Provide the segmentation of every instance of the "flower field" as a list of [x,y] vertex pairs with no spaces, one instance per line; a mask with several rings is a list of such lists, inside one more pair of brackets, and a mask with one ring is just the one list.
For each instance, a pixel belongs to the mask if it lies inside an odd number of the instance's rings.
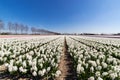
[[[65,53],[64,48],[66,48],[68,54],[66,54],[71,56],[69,59],[71,58],[73,65],[71,69],[74,69],[76,73],[76,78],[73,79],[77,80],[120,80],[120,41],[119,39],[105,38],[85,37],[81,36],[36,36],[38,37],[32,36],[32,37],[28,37],[24,38],[20,37],[10,38],[1,38],[0,41],[0,66],[4,66],[5,70],[0,70],[0,76],[4,73],[4,74],[8,74],[14,78],[16,76],[26,76],[30,78],[39,80],[44,79],[57,80],[61,80],[59,77],[63,78],[68,76],[65,73],[63,76],[64,69],[64,67],[62,71],[59,67],[64,65],[63,63],[61,66],[60,62],[64,62],[66,59],[62,59]],[[66,43],[67,47],[63,45]],[[70,60],[65,61],[66,62],[70,62],[68,61]],[[4,77],[0,77],[2,79]]]
[[7,69],[8,74],[14,75],[18,74],[19,75],[24,75],[39,76],[40,78],[45,77],[50,78],[48,77],[53,78],[58,76],[62,73],[58,70],[58,64],[60,61],[61,54],[62,48],[63,38],[57,37],[41,37],[39,38],[34,38],[18,39],[20,38],[12,39],[1,39],[0,42],[1,42],[0,45],[0,65],[2,65],[4,64]]
[[111,39],[95,38],[78,37],[71,37],[66,41],[68,41],[69,49],[68,49],[70,54],[73,58],[74,62],[74,66],[75,66],[77,72],[77,76],[79,80],[88,80],[86,79],[91,80],[120,80],[120,48],[119,44],[115,44],[120,42],[120,40],[117,40],[117,42],[115,42],[116,40],[115,41]]

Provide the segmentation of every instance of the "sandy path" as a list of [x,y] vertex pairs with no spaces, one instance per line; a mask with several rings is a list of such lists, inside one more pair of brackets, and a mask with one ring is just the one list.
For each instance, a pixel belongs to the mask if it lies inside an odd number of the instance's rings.
[[72,59],[70,55],[67,51],[67,44],[66,39],[65,37],[64,41],[63,54],[61,58],[60,64],[59,65],[59,69],[60,69],[62,73],[58,79],[56,80],[76,80],[75,77],[76,79],[76,74],[74,68],[73,67],[73,63]]

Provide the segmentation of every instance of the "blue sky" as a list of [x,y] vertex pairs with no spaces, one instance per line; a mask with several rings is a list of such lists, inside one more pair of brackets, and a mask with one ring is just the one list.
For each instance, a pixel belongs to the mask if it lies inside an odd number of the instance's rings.
[[85,32],[96,33],[115,33],[120,32],[120,0],[0,0],[0,19],[1,19],[6,23],[10,21],[12,22],[16,22],[26,24],[30,26],[31,27],[33,26],[46,29],[53,31],[60,32],[68,32],[72,33],[76,32],[77,33]]

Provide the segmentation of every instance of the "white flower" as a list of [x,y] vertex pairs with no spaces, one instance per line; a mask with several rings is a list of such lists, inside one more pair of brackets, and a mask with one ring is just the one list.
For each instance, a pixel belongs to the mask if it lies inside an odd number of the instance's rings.
[[109,74],[107,72],[103,72],[102,75],[103,76],[107,76]]
[[84,72],[84,67],[81,67],[81,72]]
[[14,60],[10,60],[10,65],[13,65]]
[[60,76],[61,72],[60,70],[57,70],[55,76],[58,77]]
[[3,59],[4,58],[0,57],[0,61],[3,61]]
[[19,71],[22,72],[23,72],[23,67],[21,67],[23,66],[19,67]]
[[83,58],[83,57],[82,53],[79,57],[82,58]]
[[8,60],[6,59],[8,58],[4,57],[4,61]]
[[113,65],[117,65],[117,61],[115,60],[113,60]]
[[45,72],[46,74],[46,69],[42,69],[44,70],[39,70],[38,73],[39,75],[44,76]]
[[109,70],[108,72],[109,74],[113,73],[113,70]]
[[22,59],[20,57],[19,62],[23,63],[22,62]]
[[103,68],[107,68],[107,64],[104,62],[100,63],[102,64]]
[[35,70],[32,74],[33,76],[37,76],[37,74]]
[[102,68],[102,66],[97,66],[97,68],[96,66],[97,70],[101,70]]
[[46,69],[43,69],[42,72],[44,75],[46,73]]
[[39,59],[38,60],[39,63],[43,62],[43,58]]
[[49,72],[51,68],[52,67],[48,67],[47,70],[47,72]]
[[97,80],[104,80],[100,77],[99,76]]
[[39,75],[43,76],[42,71],[40,69],[38,72]]
[[31,70],[37,71],[38,69],[36,66],[32,66]]
[[32,66],[32,61],[30,60],[28,60],[29,65]]
[[120,77],[120,73],[118,73],[118,77]]
[[94,74],[98,77],[100,77],[100,72],[98,71]]
[[78,64],[77,67],[77,72],[80,73],[81,64]]
[[17,66],[13,66],[13,71],[17,71],[18,70]]
[[113,67],[114,71],[119,73],[120,71],[120,66],[115,66]]
[[26,73],[27,71],[27,69],[23,69],[23,73]]
[[36,66],[37,62],[36,57],[34,60],[33,58],[32,65],[32,66]]
[[88,78],[88,80],[94,80],[96,79],[92,76],[93,77]]
[[94,72],[94,67],[91,67],[90,70],[92,72]]
[[113,58],[107,58],[107,62],[110,63],[113,61]]
[[4,64],[7,68],[9,64],[7,63]]
[[22,65],[23,63],[23,67],[24,67],[28,66],[26,65],[26,61],[23,61]]
[[41,63],[40,62],[40,67],[43,68],[43,64]]
[[100,64],[100,60],[98,59],[97,58],[96,62],[99,66]]
[[95,61],[90,61],[92,60],[88,61],[92,66],[96,67],[97,65]]
[[84,72],[84,68],[80,65],[82,64],[78,64],[77,68],[77,72],[80,73]]
[[87,64],[86,62],[85,67],[88,68],[88,63]]
[[112,78],[110,79],[114,79],[113,80],[117,77],[117,73],[112,73],[108,75]]
[[13,71],[13,69],[11,65],[8,66],[8,71],[11,72]]
[[58,67],[58,64],[56,64],[55,67]]
[[32,51],[29,52],[30,55],[34,55],[34,52]]

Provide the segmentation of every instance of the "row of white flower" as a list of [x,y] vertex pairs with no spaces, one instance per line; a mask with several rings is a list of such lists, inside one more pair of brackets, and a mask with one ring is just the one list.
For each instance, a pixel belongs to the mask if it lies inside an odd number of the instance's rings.
[[61,53],[63,44],[63,40],[62,36],[61,38],[55,36],[47,37],[47,36],[43,38],[39,37],[35,38],[21,39],[17,38],[15,39],[7,39],[1,40],[0,46],[0,62],[1,66],[3,64],[7,67],[7,71],[11,74],[16,75],[16,74],[21,75],[19,74],[24,74],[42,77],[58,77],[61,73],[60,69],[59,71],[58,69],[58,65],[60,61]]
[[[109,54],[116,58],[120,59],[120,48],[115,45],[111,44],[113,45],[108,44],[103,42],[102,43],[94,40],[94,41],[89,40],[89,38],[83,39],[85,38],[77,38],[75,39],[85,44],[94,48],[98,51],[104,52],[105,54]],[[102,41],[102,37],[101,40]],[[118,42],[120,42],[119,40]],[[103,39],[104,39],[104,38],[103,37]],[[96,40],[97,40],[97,39],[96,38]]]
[[[98,42],[106,44],[113,45],[120,47],[120,41],[119,37],[117,38],[111,38],[99,37],[94,37],[82,36],[78,36],[78,38],[80,38],[84,39]],[[77,36],[76,35],[76,37],[77,37]]]
[[[67,36],[68,50],[70,54],[73,58],[74,62],[74,65],[76,69],[78,76],[79,79],[82,80],[87,80],[85,79],[92,80],[119,80],[120,78],[120,60],[119,58],[112,55],[113,54],[114,54],[118,53],[118,49],[113,46],[113,47],[111,46],[98,43],[95,42],[90,40],[79,37],[75,37],[73,35],[72,38],[68,38]],[[104,49],[105,50],[100,50],[100,49]]]

